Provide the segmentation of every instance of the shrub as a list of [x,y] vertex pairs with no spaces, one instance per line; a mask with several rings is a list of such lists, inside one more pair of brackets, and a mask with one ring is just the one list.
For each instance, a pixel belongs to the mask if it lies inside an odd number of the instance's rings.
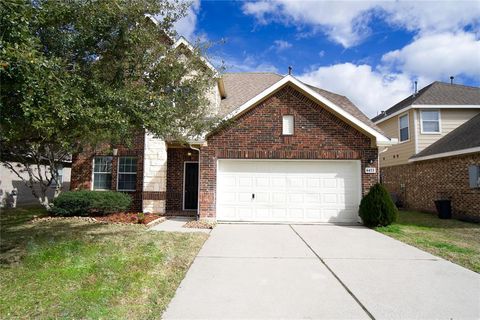
[[72,191],[61,193],[58,197],[53,200],[53,208],[50,210],[52,214],[60,216],[85,216],[93,214],[98,214],[102,215],[126,210],[130,207],[132,199],[128,194],[112,191],[94,191],[83,190],[79,191]]
[[383,185],[377,183],[371,188],[369,192],[361,201],[359,210],[359,214],[363,221],[364,225],[368,227],[386,226],[396,221],[398,215],[398,211],[389,194]]

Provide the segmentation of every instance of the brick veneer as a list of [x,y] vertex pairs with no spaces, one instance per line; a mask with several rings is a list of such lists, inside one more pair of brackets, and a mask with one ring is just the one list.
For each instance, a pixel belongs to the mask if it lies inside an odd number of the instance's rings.
[[434,201],[440,197],[451,197],[453,214],[457,216],[467,216],[480,221],[480,189],[471,189],[469,185],[468,166],[473,164],[480,165],[480,153],[467,155],[415,162],[408,164],[381,168],[382,181],[388,190],[397,194],[404,205],[408,209],[430,212],[436,212]]
[[[201,148],[200,159],[200,218],[215,218],[216,170],[217,159],[324,159],[349,160],[356,159],[361,160],[362,174],[362,191],[364,195],[378,180],[378,174],[364,174],[364,167],[371,166],[378,168],[378,149],[371,146],[371,139],[363,134],[293,88],[289,86],[283,88],[267,99],[248,111],[233,122],[207,137],[207,145]],[[282,136],[282,115],[293,115],[295,124],[294,136]],[[375,161],[371,164],[367,164],[370,159]]]
[[195,216],[197,212],[191,210],[183,211],[183,190],[184,168],[184,161],[198,161],[198,151],[187,148],[169,147],[167,151],[167,184],[166,205],[167,215],[171,212],[177,215],[179,214],[187,216]]
[[[118,158],[122,156],[135,156],[137,159],[137,169],[136,192],[125,192],[132,196],[133,201],[131,210],[140,211],[142,210],[143,184],[143,176],[144,134],[140,133],[135,136],[131,149],[120,145],[114,147],[118,148],[118,152],[117,156],[114,156],[112,162],[112,180],[111,189],[116,191],[117,187]],[[111,149],[106,147],[100,147],[95,150],[87,150],[79,154],[75,154],[72,159],[71,181],[70,190],[87,189],[91,189],[92,185],[92,180],[93,160],[94,156],[112,156]]]

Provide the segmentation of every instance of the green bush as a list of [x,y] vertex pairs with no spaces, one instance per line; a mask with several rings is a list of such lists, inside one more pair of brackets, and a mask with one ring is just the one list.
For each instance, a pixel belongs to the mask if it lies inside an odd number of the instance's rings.
[[398,211],[389,194],[383,185],[377,183],[371,188],[369,192],[361,201],[359,210],[359,214],[363,221],[364,225],[368,227],[386,226],[396,221],[398,215]]
[[82,190],[80,191],[72,191],[61,193],[58,197],[53,200],[53,205],[50,211],[53,215],[62,216],[85,216],[94,214],[98,214],[102,215],[126,210],[130,207],[132,200],[128,194],[112,191],[94,191]]

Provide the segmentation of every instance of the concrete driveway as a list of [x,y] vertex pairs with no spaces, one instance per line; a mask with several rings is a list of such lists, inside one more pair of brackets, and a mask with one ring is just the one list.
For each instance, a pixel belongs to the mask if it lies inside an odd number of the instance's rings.
[[354,226],[304,225],[220,224],[216,227],[195,260],[163,316],[164,319],[212,319],[251,318],[368,319],[480,319],[480,275],[366,228]]

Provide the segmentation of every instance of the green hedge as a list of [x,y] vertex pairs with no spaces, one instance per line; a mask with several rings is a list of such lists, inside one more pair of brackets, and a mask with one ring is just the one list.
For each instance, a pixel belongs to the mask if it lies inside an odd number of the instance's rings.
[[131,206],[132,199],[128,194],[112,191],[95,191],[82,190],[78,191],[72,191],[61,193],[58,197],[53,200],[53,208],[50,210],[53,215],[62,216],[85,216],[94,214],[98,214],[102,215],[117,212],[125,211]]
[[372,187],[367,195],[361,200],[359,214],[365,226],[369,227],[386,226],[396,221],[398,215],[398,211],[389,194],[383,185],[377,183],[377,184]]

